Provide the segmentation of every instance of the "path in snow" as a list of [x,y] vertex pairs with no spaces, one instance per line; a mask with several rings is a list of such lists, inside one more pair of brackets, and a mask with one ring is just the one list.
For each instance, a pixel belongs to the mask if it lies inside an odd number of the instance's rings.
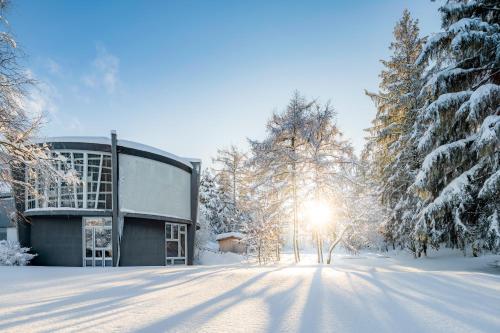
[[448,258],[415,260],[369,257],[359,259],[337,258],[333,266],[301,265],[282,265],[263,267],[239,265],[213,266],[96,269],[49,267],[0,267],[0,332],[44,332],[67,331],[103,332],[124,331],[155,332],[171,331],[192,332],[296,332],[439,332],[500,332],[500,279],[497,268],[487,268],[488,258]]

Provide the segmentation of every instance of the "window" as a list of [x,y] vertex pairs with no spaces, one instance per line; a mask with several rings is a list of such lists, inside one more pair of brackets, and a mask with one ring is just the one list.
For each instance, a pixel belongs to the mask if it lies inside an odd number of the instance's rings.
[[43,197],[37,198],[33,195],[29,193],[26,194],[26,209],[47,208],[100,209],[112,209],[112,188],[111,165],[111,158],[110,154],[102,153],[94,153],[66,151],[60,151],[60,155],[63,159],[54,162],[56,169],[65,172],[69,170],[75,170],[77,176],[81,182],[71,184],[60,179],[55,182],[46,182],[38,175],[33,170],[27,169],[27,180]]
[[83,257],[83,265],[87,267],[108,267],[112,266],[112,219],[108,217],[85,217],[83,220],[84,227],[83,228],[84,250]]
[[165,243],[166,261],[166,265],[186,264],[186,234],[187,232],[186,225],[182,224],[170,223],[165,223]]

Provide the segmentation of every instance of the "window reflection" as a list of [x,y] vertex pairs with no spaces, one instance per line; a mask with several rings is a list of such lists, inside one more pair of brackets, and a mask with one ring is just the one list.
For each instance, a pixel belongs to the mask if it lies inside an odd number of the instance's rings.
[[36,197],[31,193],[27,193],[26,200],[26,209],[49,208],[112,209],[112,191],[111,158],[110,154],[100,153],[95,153],[60,151],[61,160],[54,161],[54,168],[63,172],[74,170],[79,181],[75,183],[69,183],[62,180],[52,181],[46,181],[41,176],[36,174],[33,170],[27,169],[27,180],[36,190],[39,194],[46,194],[42,197]]
[[182,224],[172,223],[165,223],[165,241],[166,263],[167,265],[182,264],[186,264],[186,225]]

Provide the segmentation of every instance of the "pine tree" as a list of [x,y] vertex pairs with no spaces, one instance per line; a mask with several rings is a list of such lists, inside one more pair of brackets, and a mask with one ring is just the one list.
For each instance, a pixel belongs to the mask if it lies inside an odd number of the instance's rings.
[[203,172],[200,182],[200,214],[206,219],[214,234],[218,234],[233,231],[235,224],[235,217],[234,206],[232,206],[230,198],[218,185],[213,175],[207,170]]
[[216,157],[213,159],[214,167],[212,171],[219,188],[224,194],[224,196],[229,198],[230,202],[226,203],[227,206],[231,206],[231,210],[235,216],[230,217],[235,222],[231,231],[240,231],[249,216],[249,212],[247,208],[249,199],[248,194],[247,156],[236,147],[232,146],[227,149],[218,149]]
[[385,233],[388,241],[393,243],[408,244],[408,238],[413,222],[412,217],[414,211],[420,206],[416,197],[407,191],[413,182],[420,157],[411,136],[419,104],[417,97],[421,88],[423,65],[416,63],[424,41],[419,35],[418,20],[412,19],[409,11],[405,10],[400,20],[394,28],[394,40],[389,47],[393,54],[390,59],[381,61],[385,68],[380,75],[381,81],[379,94],[367,93],[373,100],[377,107],[377,114],[373,122],[373,126],[370,130],[369,146],[374,170],[373,175],[379,186],[381,200],[388,212],[385,224]]
[[440,8],[443,30],[428,39],[417,62],[421,64],[428,64],[430,68],[421,96],[425,106],[417,116],[414,136],[419,152],[425,155],[412,189],[423,199],[423,207],[419,213],[414,236],[426,235],[436,248],[443,240],[450,246],[465,250],[471,244],[475,256],[483,247],[492,250],[498,249],[500,236],[498,222],[500,207],[500,8],[497,0],[479,0],[474,1],[448,1]]

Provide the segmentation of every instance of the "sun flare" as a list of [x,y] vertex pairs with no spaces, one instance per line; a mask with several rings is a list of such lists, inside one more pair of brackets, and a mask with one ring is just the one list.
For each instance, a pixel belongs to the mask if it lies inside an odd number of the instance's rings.
[[321,201],[312,201],[305,204],[305,215],[308,224],[312,227],[316,228],[320,228],[331,222],[332,212],[329,206],[325,202]]

